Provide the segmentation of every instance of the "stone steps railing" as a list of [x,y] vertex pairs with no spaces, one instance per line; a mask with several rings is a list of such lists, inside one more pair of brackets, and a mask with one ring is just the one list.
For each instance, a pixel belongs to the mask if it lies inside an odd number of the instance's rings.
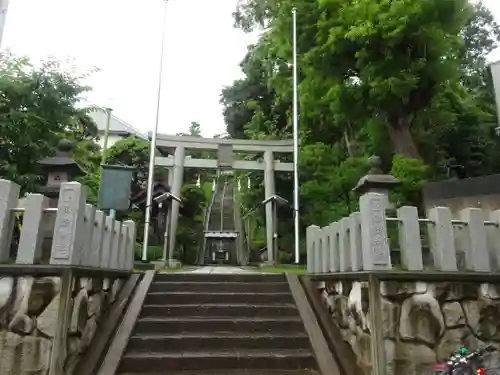
[[[500,270],[500,211],[488,213],[478,208],[468,208],[461,211],[458,218],[453,218],[448,207],[436,207],[430,210],[427,218],[419,218],[417,207],[405,206],[397,209],[395,217],[386,217],[387,194],[371,192],[363,195],[360,199],[360,211],[322,228],[312,225],[307,228],[307,256],[308,272],[312,274],[355,271],[389,270],[394,269],[416,271],[431,269],[435,271],[456,271],[460,269],[478,272],[491,272]],[[390,239],[399,242],[400,264],[396,263],[390,256],[394,253],[390,247]],[[423,248],[422,232],[426,232],[425,238],[430,250],[430,264],[426,264]],[[392,232],[388,229],[394,224],[398,227]]]
[[[94,268],[131,271],[133,267],[136,232],[135,222],[131,221],[121,222],[105,214],[90,204],[86,204],[86,188],[78,182],[65,182],[61,184],[57,208],[50,208],[48,198],[41,194],[29,194],[25,199],[24,207],[19,207],[20,186],[8,180],[0,180],[0,263],[8,263],[13,261],[17,264],[43,264],[94,267]],[[11,253],[11,243],[15,222],[14,213],[23,213],[22,225],[17,252],[15,259],[10,259]],[[42,252],[43,243],[49,231],[48,238],[52,237],[52,242],[48,259],[43,259]],[[53,219],[53,231],[50,223]]]

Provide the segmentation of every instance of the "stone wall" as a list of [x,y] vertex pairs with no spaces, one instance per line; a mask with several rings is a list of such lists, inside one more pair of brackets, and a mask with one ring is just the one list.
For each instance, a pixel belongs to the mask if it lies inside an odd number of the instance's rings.
[[[500,347],[500,285],[444,282],[435,283],[413,282],[391,282],[381,282],[382,317],[387,367],[386,375],[423,375],[428,373],[429,365],[446,358],[463,345],[471,349],[490,344]],[[356,355],[360,366],[364,369],[366,374],[371,374],[370,327],[368,288],[367,282],[349,281],[336,282],[328,281],[317,284],[332,317],[341,331],[345,341],[349,343]],[[491,366],[498,366],[500,362],[496,353],[488,360]]]
[[[0,375],[47,375],[50,369],[53,341],[59,325],[63,319],[59,316],[62,284],[61,277],[0,277]],[[82,278],[72,278],[72,292],[69,298],[69,310],[66,311],[69,321],[66,343],[66,351],[63,355],[65,375],[70,375],[87,347],[93,338],[102,316],[109,308],[115,300],[121,284],[121,280],[114,281]]]

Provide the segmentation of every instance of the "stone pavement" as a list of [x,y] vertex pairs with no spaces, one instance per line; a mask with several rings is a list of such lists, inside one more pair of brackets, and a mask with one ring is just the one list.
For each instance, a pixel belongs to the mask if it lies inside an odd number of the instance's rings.
[[192,270],[180,271],[176,273],[185,273],[208,274],[264,274],[264,272],[261,272],[256,269],[245,268],[241,267],[233,266],[235,267],[227,266],[205,266]]

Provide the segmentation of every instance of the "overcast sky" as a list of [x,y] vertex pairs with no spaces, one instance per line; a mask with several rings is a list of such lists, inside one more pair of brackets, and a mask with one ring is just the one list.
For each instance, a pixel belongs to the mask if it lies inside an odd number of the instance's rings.
[[[9,49],[16,54],[28,56],[35,60],[51,58],[59,60],[71,58],[81,71],[95,67],[101,69],[88,83],[94,88],[88,99],[93,104],[113,107],[115,115],[145,132],[153,130],[155,121],[163,7],[163,0],[10,0],[3,49]],[[255,40],[255,35],[247,35],[233,28],[232,13],[235,9],[237,0],[169,0],[168,8],[159,132],[170,134],[186,131],[192,120],[202,124],[203,133],[208,136],[224,132],[225,128],[219,102],[222,87],[230,84],[242,74],[238,65],[246,51],[246,46]],[[494,13],[500,22],[500,0],[483,0]],[[500,49],[490,59],[500,59]]]

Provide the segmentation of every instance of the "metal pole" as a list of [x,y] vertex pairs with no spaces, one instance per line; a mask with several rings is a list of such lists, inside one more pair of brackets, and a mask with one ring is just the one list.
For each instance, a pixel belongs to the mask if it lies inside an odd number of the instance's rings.
[[0,48],[1,48],[3,36],[4,36],[4,32],[6,21],[7,13],[9,4],[9,0],[0,0]]
[[490,69],[492,77],[495,98],[497,110],[497,121],[498,127],[495,129],[497,133],[497,135],[500,135],[500,61],[498,61],[491,64],[490,65]]
[[300,260],[299,245],[299,179],[298,163],[299,155],[299,149],[298,142],[299,138],[298,117],[298,97],[297,58],[297,28],[296,9],[292,8],[293,28],[293,143],[294,153],[293,151],[294,159],[294,197],[293,201],[294,217],[294,230],[295,262],[297,265]]
[[104,111],[107,115],[106,125],[105,130],[104,140],[101,164],[105,164],[107,159],[107,155],[108,143],[110,127],[112,113],[112,109],[110,108],[105,108]]
[[[104,111],[106,112],[107,116],[106,125],[105,130],[104,141],[101,164],[103,165],[106,163],[107,157],[107,153],[109,136],[110,126],[112,114],[112,109],[110,108],[105,108]],[[110,209],[110,217],[115,218],[116,216],[116,212],[114,209]]]
[[147,194],[145,218],[143,249],[142,260],[147,261],[148,240],[152,198],[152,189],[154,174],[156,143],[158,129],[161,93],[164,47],[166,30],[166,26],[167,4],[168,0],[164,0],[164,8],[162,29],[161,48],[160,63],[158,77],[157,104],[155,125],[150,145],[150,156],[148,176]]

